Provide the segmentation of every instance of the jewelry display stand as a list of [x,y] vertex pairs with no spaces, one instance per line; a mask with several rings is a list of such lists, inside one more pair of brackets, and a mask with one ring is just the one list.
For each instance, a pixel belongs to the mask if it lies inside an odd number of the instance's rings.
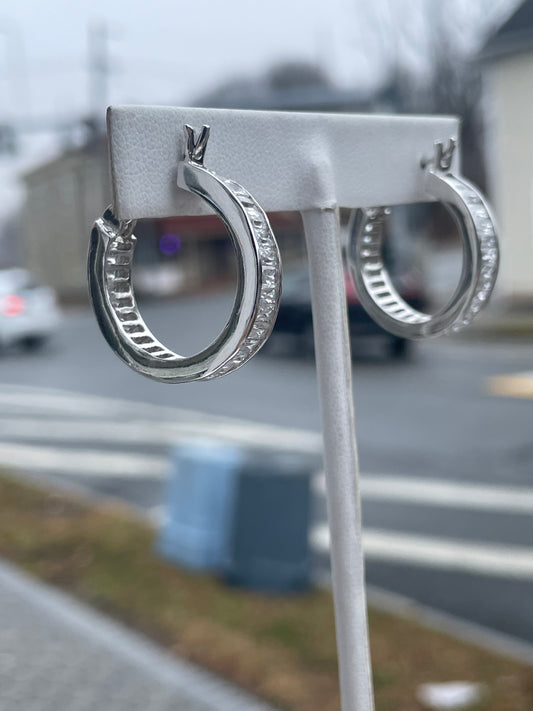
[[[266,211],[296,210],[302,213],[309,263],[317,368],[322,416],[329,525],[331,533],[331,567],[335,610],[342,711],[370,711],[374,710],[367,624],[357,455],[352,394],[351,361],[338,207],[350,208],[426,202],[420,159],[432,155],[435,142],[458,138],[458,122],[455,118],[270,112],[185,108],[124,106],[108,109],[108,127],[115,215],[121,220],[207,214],[206,202],[176,187],[177,162],[185,151],[184,125],[211,125],[211,139],[208,150],[210,169],[245,186]],[[457,153],[452,168],[457,169]]]

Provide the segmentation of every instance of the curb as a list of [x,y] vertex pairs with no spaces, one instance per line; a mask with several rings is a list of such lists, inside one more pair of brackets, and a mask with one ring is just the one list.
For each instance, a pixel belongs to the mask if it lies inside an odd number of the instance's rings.
[[468,622],[453,615],[425,606],[410,598],[372,586],[367,586],[367,595],[369,604],[380,611],[387,612],[411,622],[455,638],[479,648],[533,667],[533,645],[473,623]]

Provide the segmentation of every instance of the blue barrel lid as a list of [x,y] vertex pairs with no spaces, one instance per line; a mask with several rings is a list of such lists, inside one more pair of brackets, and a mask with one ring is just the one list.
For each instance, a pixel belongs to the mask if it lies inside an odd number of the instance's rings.
[[242,448],[230,443],[206,437],[187,437],[178,441],[172,448],[172,454],[180,459],[201,460],[208,462],[230,464],[237,464],[242,460],[244,453]]

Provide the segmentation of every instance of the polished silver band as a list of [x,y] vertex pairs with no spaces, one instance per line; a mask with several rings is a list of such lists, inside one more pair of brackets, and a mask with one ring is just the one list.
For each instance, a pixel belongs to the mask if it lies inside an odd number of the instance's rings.
[[237,287],[233,309],[228,321],[218,338],[204,350],[192,356],[185,357],[171,351],[158,341],[145,324],[137,305],[132,284],[132,265],[136,239],[133,233],[135,221],[117,221],[110,208],[94,224],[91,235],[88,265],[89,290],[96,316],[102,332],[112,349],[135,371],[158,381],[173,383],[207,380],[229,373],[242,365],[264,345],[275,323],[281,292],[281,262],[278,247],[266,215],[252,196],[238,183],[220,178],[202,165],[210,128],[204,126],[197,141],[192,127],[186,125],[187,147],[186,156],[178,165],[178,187],[193,192],[208,202],[223,221],[232,240],[238,260]]
[[486,304],[494,287],[499,265],[499,251],[494,220],[486,200],[473,185],[449,172],[455,143],[451,142],[446,150],[441,143],[437,144],[435,157],[432,161],[423,163],[425,174],[425,188],[429,198],[443,202],[458,224],[463,240],[463,264],[459,283],[450,301],[436,314],[428,314],[415,310],[403,300],[393,285],[383,261],[384,225],[390,210],[384,206],[357,210],[348,253],[351,269],[359,300],[367,312],[380,326],[398,336],[413,339],[431,337],[462,330]]

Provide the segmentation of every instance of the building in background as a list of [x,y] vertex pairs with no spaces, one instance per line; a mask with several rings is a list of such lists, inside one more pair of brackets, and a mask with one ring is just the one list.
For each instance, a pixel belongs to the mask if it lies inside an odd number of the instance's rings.
[[533,299],[532,267],[533,263],[533,0],[526,0],[489,40],[483,51],[482,57],[485,63],[486,91],[485,101],[488,113],[487,150],[490,178],[490,189],[502,235],[502,260],[499,281],[499,294],[509,307],[530,306]]
[[23,177],[26,190],[26,198],[22,212],[21,246],[20,253],[21,263],[42,283],[53,287],[64,301],[86,298],[86,263],[89,233],[92,223],[110,201],[110,189],[105,151],[105,139],[96,132],[80,147],[67,150],[55,159],[46,163],[27,173]]

